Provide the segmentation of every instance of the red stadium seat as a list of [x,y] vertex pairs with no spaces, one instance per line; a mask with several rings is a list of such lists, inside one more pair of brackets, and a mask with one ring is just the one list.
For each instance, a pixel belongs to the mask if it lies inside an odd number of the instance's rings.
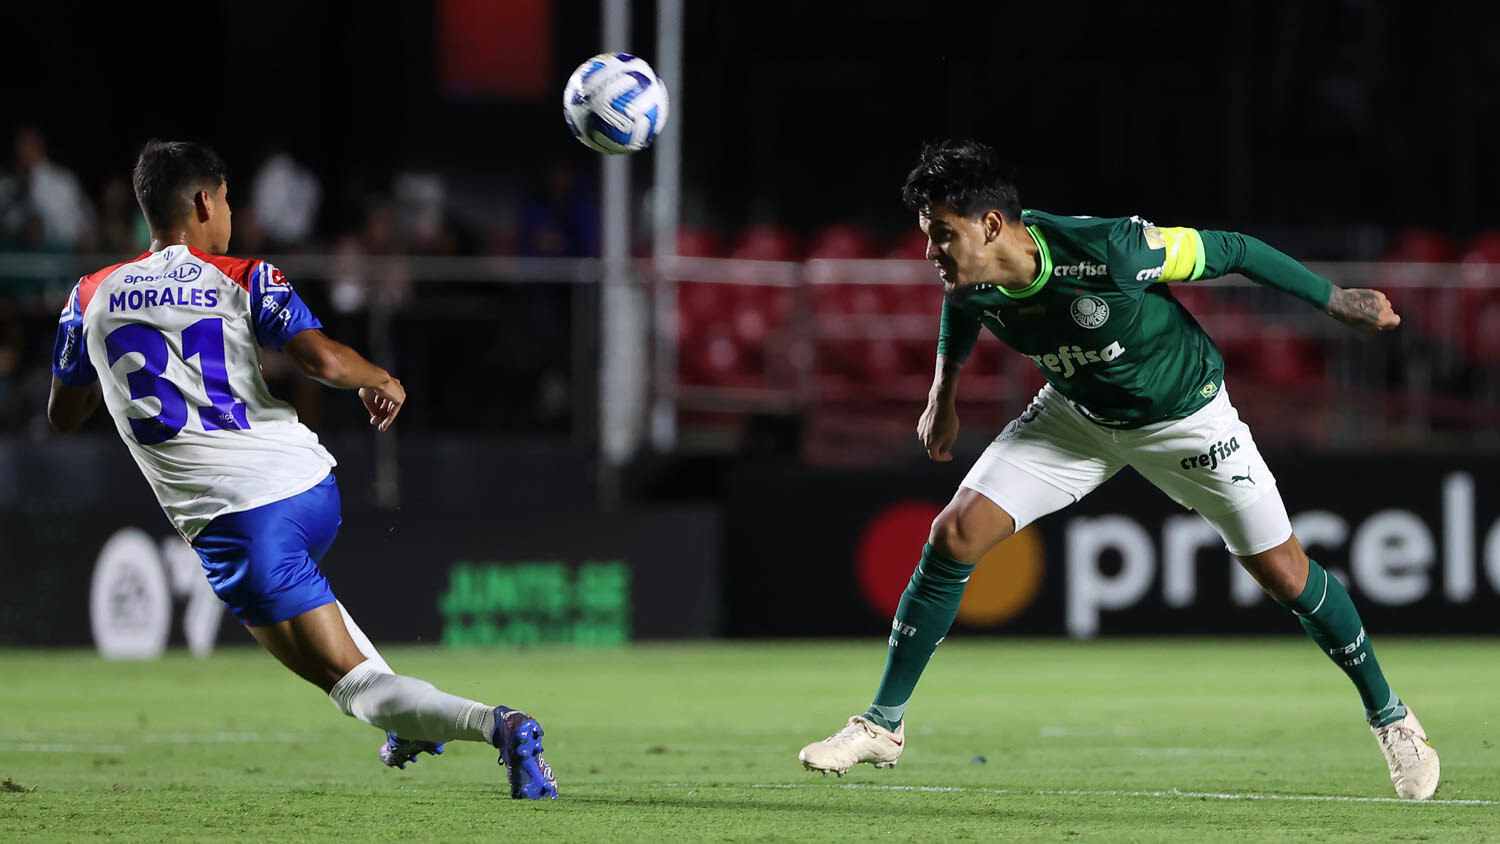
[[876,256],[874,237],[866,230],[850,224],[834,224],[823,229],[814,235],[810,242],[807,259],[868,259]]
[[705,332],[714,324],[727,322],[732,314],[735,303],[735,288],[731,285],[702,282],[682,282],[677,287],[677,295],[679,323],[679,339],[687,340]]
[[1323,361],[1323,350],[1309,338],[1284,325],[1269,323],[1262,330],[1254,349],[1253,371],[1256,376],[1280,388],[1288,388],[1316,386],[1324,381],[1326,372]]
[[771,224],[757,224],[749,227],[740,233],[729,253],[729,257],[744,260],[773,261],[795,261],[801,258],[799,240],[793,231],[783,226]]
[[679,345],[679,376],[684,384],[699,386],[743,387],[760,386],[764,383],[764,356],[761,349],[739,342],[729,331],[715,331]]
[[[1003,356],[1018,354],[1001,343],[989,341],[982,337],[971,352],[963,367],[963,374],[974,376],[992,376],[1002,372]],[[934,365],[936,354],[936,330],[931,345],[931,349]]]
[[1500,230],[1489,230],[1481,233],[1471,240],[1460,259],[1462,267],[1462,277],[1466,285],[1500,288]]
[[821,315],[872,315],[892,312],[889,303],[898,293],[889,284],[825,283],[810,285],[814,313]]
[[904,284],[887,286],[887,294],[890,298],[891,312],[907,315],[931,316],[934,336],[937,330],[937,320],[941,312],[943,299],[941,287],[934,278],[932,282],[921,284]]
[[1500,352],[1500,230],[1489,230],[1481,233],[1471,240],[1461,258],[1459,302],[1455,316],[1463,326],[1464,356],[1474,363],[1493,365]]
[[680,256],[710,258],[724,256],[724,245],[722,237],[715,231],[706,227],[684,226],[678,229],[677,238],[677,251]]
[[885,257],[889,259],[910,260],[925,260],[925,254],[928,247],[928,240],[925,234],[913,225],[905,229],[895,240]]
[[791,288],[766,285],[736,285],[727,287],[733,294],[730,317],[736,338],[748,344],[763,345],[772,333],[784,324],[791,310],[794,294]]
[[1205,285],[1189,283],[1170,284],[1170,291],[1175,299],[1183,305],[1190,312],[1196,315],[1210,312],[1218,308],[1211,289]]
[[860,393],[863,381],[860,346],[858,340],[825,338],[821,337],[814,342],[813,353],[813,370],[820,393],[827,399],[837,400],[851,397]]
[[1453,240],[1445,234],[1432,229],[1421,227],[1413,227],[1400,232],[1391,239],[1381,259],[1388,262],[1444,263],[1453,262],[1457,256],[1457,249]]
[[[1387,264],[1432,264],[1451,263],[1457,259],[1458,251],[1453,239],[1438,231],[1422,227],[1413,227],[1400,232],[1390,238],[1381,260]],[[1434,324],[1433,301],[1408,285],[1415,281],[1407,270],[1393,266],[1381,269],[1374,286],[1387,294],[1399,312],[1408,314],[1414,327],[1418,327],[1427,333],[1441,333],[1443,327]]]

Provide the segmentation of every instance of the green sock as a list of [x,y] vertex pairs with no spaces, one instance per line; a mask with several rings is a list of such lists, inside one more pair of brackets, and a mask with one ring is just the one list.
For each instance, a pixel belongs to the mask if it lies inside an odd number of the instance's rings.
[[1307,633],[1353,681],[1363,702],[1367,721],[1373,726],[1383,726],[1405,718],[1405,707],[1392,691],[1381,670],[1352,599],[1342,585],[1314,561],[1309,560],[1308,578],[1304,590],[1295,600],[1280,602],[1296,614]]
[[893,622],[886,665],[873,702],[865,714],[866,718],[893,731],[901,722],[914,688],[935,649],[945,637],[952,625],[974,564],[959,562],[924,544],[922,557],[901,599]]

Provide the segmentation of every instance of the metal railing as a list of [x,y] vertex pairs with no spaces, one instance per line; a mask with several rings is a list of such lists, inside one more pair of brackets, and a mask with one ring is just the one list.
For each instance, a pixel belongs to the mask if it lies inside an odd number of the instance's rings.
[[[670,436],[655,439],[659,448],[702,442],[732,443],[748,417],[800,417],[811,458],[872,459],[895,440],[907,441],[930,378],[940,294],[930,265],[922,261],[878,260],[771,262],[681,257],[632,263],[634,283],[654,297],[649,388],[656,415],[671,414]],[[1264,441],[1321,448],[1500,448],[1494,422],[1500,412],[1500,266],[1479,264],[1316,263],[1308,266],[1341,285],[1385,289],[1403,316],[1403,327],[1389,336],[1364,338],[1294,299],[1234,277],[1171,288],[1226,352],[1230,390]],[[372,356],[392,360],[391,328],[420,314],[427,285],[446,285],[442,309],[477,318],[500,305],[496,290],[540,284],[566,284],[592,289],[604,276],[602,260],[488,257],[358,256],[352,270],[349,256],[295,254],[271,257],[295,283],[331,286],[350,280],[379,289],[371,279],[402,277],[415,291],[400,302],[373,295],[357,316],[367,321]],[[996,429],[1022,407],[1040,383],[1033,364],[986,338],[963,376],[966,427]],[[54,311],[78,275],[121,260],[120,256],[0,254],[0,292],[21,285],[34,307],[44,294]],[[586,294],[570,316],[575,384],[597,382],[600,314]],[[749,356],[717,376],[694,357],[716,350]],[[879,361],[837,361],[841,345],[859,344]],[[701,290],[715,288],[703,319]],[[441,342],[440,321],[433,317],[433,343]],[[717,439],[695,436],[715,429],[729,433]],[[587,402],[575,388],[574,405]]]

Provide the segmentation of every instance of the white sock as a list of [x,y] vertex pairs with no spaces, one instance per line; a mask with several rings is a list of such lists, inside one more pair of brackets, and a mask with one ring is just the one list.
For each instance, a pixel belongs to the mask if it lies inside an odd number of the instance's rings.
[[381,670],[382,663],[366,660],[348,672],[331,690],[330,698],[341,712],[410,740],[436,741],[465,740],[488,743],[494,728],[493,709],[485,704],[445,693],[426,681]]
[[347,610],[341,602],[337,602],[343,620],[349,634],[362,654],[369,660],[374,662],[379,669],[385,673],[394,674],[394,672],[381,656],[370,641],[353,620]]

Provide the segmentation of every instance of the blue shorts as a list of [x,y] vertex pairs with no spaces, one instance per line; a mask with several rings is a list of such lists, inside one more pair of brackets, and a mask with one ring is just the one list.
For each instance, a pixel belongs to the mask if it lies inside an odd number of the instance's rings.
[[336,600],[317,564],[332,544],[341,524],[340,499],[334,476],[330,473],[321,483],[303,493],[253,509],[222,515],[212,520],[192,542],[215,593],[232,613],[247,625],[260,626],[283,621]]

